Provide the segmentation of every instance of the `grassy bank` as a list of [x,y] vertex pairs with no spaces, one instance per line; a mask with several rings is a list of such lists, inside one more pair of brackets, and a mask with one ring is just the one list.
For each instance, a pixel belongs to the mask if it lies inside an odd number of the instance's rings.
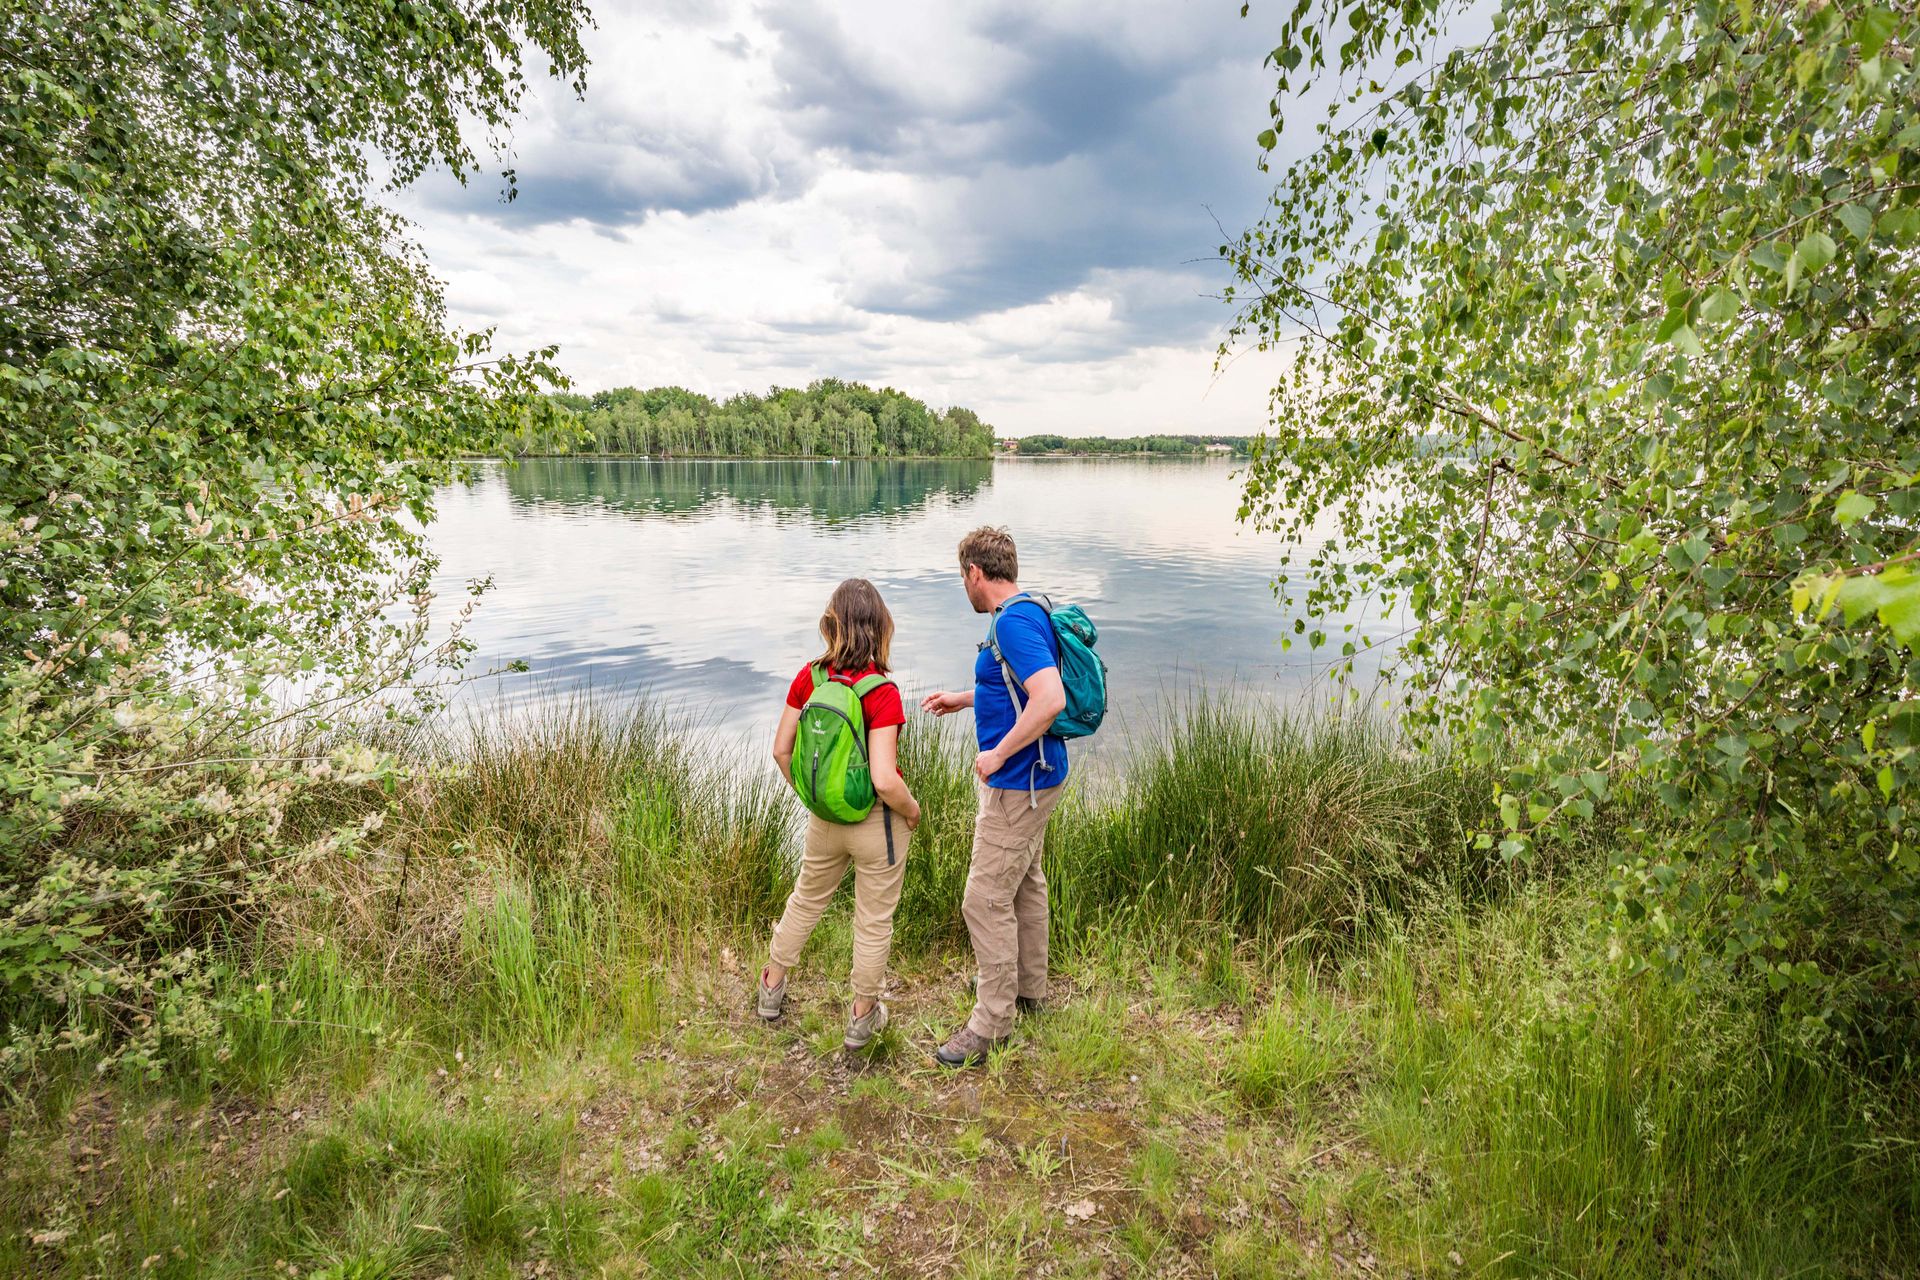
[[929,814],[910,855],[896,951],[895,1023],[872,1053],[850,1061],[839,1049],[850,948],[843,903],[815,936],[781,1027],[752,1018],[747,988],[790,879],[795,805],[771,774],[716,766],[714,752],[660,720],[580,707],[463,738],[456,769],[424,770],[394,796],[377,853],[305,867],[230,946],[227,1038],[158,1082],[101,1081],[82,1056],[44,1062],[7,1109],[0,1273],[27,1275],[1299,1275],[1882,1275],[1902,1272],[1920,1235],[1920,1113],[1909,1077],[1856,1071],[1791,1037],[1752,999],[1706,975],[1686,986],[1624,975],[1590,915],[1597,867],[1576,849],[1518,881],[1464,836],[1487,820],[1485,778],[1411,754],[1366,722],[1264,720],[1198,707],[1118,777],[1070,797],[1049,839],[1059,991],[979,1073],[938,1072],[927,1052],[965,1014],[968,966],[959,914],[973,806],[964,750],[951,736],[909,734],[904,765]]

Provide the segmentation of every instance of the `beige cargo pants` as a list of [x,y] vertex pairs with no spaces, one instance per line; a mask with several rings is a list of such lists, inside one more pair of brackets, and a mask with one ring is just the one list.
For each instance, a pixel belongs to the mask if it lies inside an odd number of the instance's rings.
[[852,986],[855,999],[876,999],[880,996],[889,956],[895,910],[901,896],[909,839],[906,822],[896,815],[891,819],[894,860],[889,866],[883,805],[876,804],[866,819],[856,824],[834,823],[809,814],[801,867],[781,918],[775,928],[770,949],[773,963],[792,969],[851,864],[855,874],[853,928]]
[[1017,995],[1042,1000],[1048,993],[1048,890],[1042,867],[1042,851],[1047,823],[1065,784],[1034,792],[979,785],[979,807],[963,909],[978,968],[976,1004],[967,1026],[989,1040],[1000,1040],[1011,1032]]

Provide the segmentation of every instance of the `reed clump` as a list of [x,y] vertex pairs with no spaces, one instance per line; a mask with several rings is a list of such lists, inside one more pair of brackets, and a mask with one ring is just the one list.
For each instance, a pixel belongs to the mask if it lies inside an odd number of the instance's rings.
[[1123,916],[1135,930],[1219,927],[1256,942],[1350,938],[1361,924],[1446,889],[1479,892],[1508,873],[1497,859],[1473,849],[1473,834],[1492,822],[1490,776],[1468,768],[1448,753],[1416,754],[1379,721],[1363,716],[1287,715],[1203,702],[1168,720],[1163,736],[1132,760],[1116,790],[1074,807],[1059,833],[1058,860],[1072,872],[1063,892],[1067,920],[1089,926]]
[[[683,731],[646,706],[576,700],[499,718],[408,745],[421,768],[391,813],[388,843],[378,856],[318,873],[332,879],[303,926],[380,957],[382,966],[424,969],[463,989],[491,991],[499,1021],[543,1026],[532,992],[564,972],[570,990],[589,989],[622,949],[695,933],[763,929],[778,915],[798,861],[801,809],[770,766],[713,737]],[[1472,847],[1472,831],[1490,821],[1488,780],[1450,759],[1410,753],[1379,723],[1360,718],[1306,717],[1202,703],[1171,716],[1162,738],[1073,785],[1048,834],[1056,938],[1065,946],[1102,932],[1166,939],[1210,932],[1262,945],[1310,939],[1324,946],[1350,940],[1365,921],[1451,890],[1483,891],[1509,871]],[[902,739],[902,764],[926,815],[913,840],[896,928],[897,951],[907,958],[965,947],[962,910],[976,801],[971,742],[954,724],[915,725]],[[570,957],[523,981],[500,976],[516,949]]]
[[[1473,834],[1495,821],[1489,775],[1450,756],[1411,753],[1388,728],[1371,718],[1299,715],[1203,702],[1170,716],[1163,734],[1105,775],[1074,784],[1048,832],[1055,933],[1070,939],[1100,930],[1166,936],[1215,929],[1258,942],[1350,938],[1364,920],[1449,892],[1480,894],[1511,881],[1512,869],[1473,847]],[[974,805],[970,742],[950,730],[915,733],[905,740],[902,762],[929,816],[917,838],[899,916],[905,936],[916,945],[964,943],[958,912],[968,863]]]

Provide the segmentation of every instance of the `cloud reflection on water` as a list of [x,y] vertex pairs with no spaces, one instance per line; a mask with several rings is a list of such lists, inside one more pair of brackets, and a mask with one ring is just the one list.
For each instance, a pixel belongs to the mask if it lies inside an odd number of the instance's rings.
[[[1201,691],[1283,701],[1323,692],[1327,654],[1280,647],[1294,620],[1276,605],[1270,586],[1282,553],[1279,539],[1246,532],[1233,519],[1239,494],[1230,467],[1218,462],[1103,459],[885,462],[548,460],[486,469],[474,484],[444,491],[430,540],[442,557],[442,591],[488,573],[496,580],[471,629],[483,667],[524,659],[531,672],[477,682],[465,695],[471,709],[484,712],[588,689],[649,696],[719,731],[756,740],[770,733],[786,680],[817,648],[817,613],[834,583],[847,576],[869,576],[885,595],[896,620],[895,673],[906,691],[966,685],[985,622],[966,605],[953,555],[959,536],[977,524],[1005,524],[1020,542],[1023,585],[1083,604],[1101,629],[1100,650],[1112,670],[1116,730],[1089,744],[1103,755],[1149,725],[1161,707]],[[1356,630],[1382,644],[1399,628],[1386,619],[1366,618]]]

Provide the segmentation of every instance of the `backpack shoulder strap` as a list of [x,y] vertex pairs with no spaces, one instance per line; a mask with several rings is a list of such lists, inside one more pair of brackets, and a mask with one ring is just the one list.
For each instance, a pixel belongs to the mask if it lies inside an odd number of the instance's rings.
[[997,622],[1002,613],[1019,601],[1033,599],[1024,591],[1011,596],[993,611],[990,620],[987,642],[996,663],[1000,668],[1009,698],[1017,716],[1024,713],[1024,705],[1018,691],[1022,687],[1016,679],[997,642]]
[[828,681],[827,667],[822,663],[813,663],[810,669],[814,689],[817,690]]
[[1050,617],[1052,610],[1050,601],[1042,604],[1043,597],[1036,597],[1031,592],[1021,591],[1009,597],[993,611],[990,617],[987,645],[991,650],[996,661],[1005,666],[1005,661],[997,642],[997,623],[1001,614],[1017,603],[1024,601],[1036,604]]
[[[997,624],[999,615],[1017,603],[1024,602],[1030,603],[1041,609],[1049,624],[1047,630],[1051,632],[1055,606],[1049,597],[1023,591],[1009,597],[995,610],[990,620],[987,644],[996,660],[1008,675],[1010,693],[1012,685],[1010,669],[997,643]],[[1059,643],[1057,637],[1052,637],[1050,641],[1058,659]]]
[[859,680],[851,686],[856,696],[863,698],[881,686],[895,684],[890,676],[879,673],[875,673]]

